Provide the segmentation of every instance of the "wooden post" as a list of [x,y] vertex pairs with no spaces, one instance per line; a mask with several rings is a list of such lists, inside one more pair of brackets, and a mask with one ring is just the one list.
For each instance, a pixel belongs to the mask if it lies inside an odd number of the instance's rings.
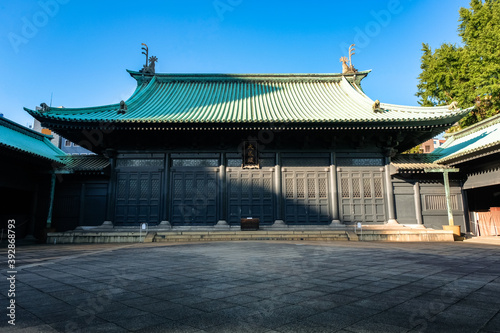
[[56,178],[55,172],[53,170],[51,173],[51,182],[50,193],[49,210],[47,220],[47,228],[51,228],[52,219],[53,207],[55,190]]
[[221,162],[219,168],[219,197],[220,201],[219,208],[219,217],[218,222],[223,224],[227,222],[227,195],[226,191],[227,189],[226,182],[227,182],[226,175],[226,154],[222,152],[221,157]]
[[414,198],[415,208],[417,223],[418,224],[420,225],[423,224],[422,212],[421,203],[420,190],[420,186],[419,182],[416,182],[414,185]]
[[398,224],[395,214],[395,207],[393,189],[392,181],[390,171],[390,162],[389,158],[386,158],[385,173],[385,180],[386,186],[387,200],[388,224]]
[[331,153],[330,160],[330,177],[329,177],[331,192],[331,208],[332,220],[330,225],[340,225],[341,223],[339,218],[338,195],[337,174],[337,170],[334,153]]
[[453,226],[454,224],[453,214],[452,210],[451,201],[450,187],[449,183],[449,179],[448,175],[449,171],[445,170],[443,170],[443,174],[445,190],[446,200],[447,205],[448,221],[450,226]]
[[277,220],[279,223],[283,223],[283,205],[282,182],[282,172],[281,157],[279,153],[276,153],[275,158],[276,159],[275,166],[275,173],[274,185],[275,201],[276,217],[275,224]]
[[455,226],[454,223],[452,208],[451,201],[451,197],[449,181],[449,172],[459,172],[459,168],[436,168],[434,169],[426,169],[425,172],[438,172],[443,173],[444,184],[448,218],[448,225],[443,225],[443,230],[452,230],[455,236],[460,236],[460,226]]

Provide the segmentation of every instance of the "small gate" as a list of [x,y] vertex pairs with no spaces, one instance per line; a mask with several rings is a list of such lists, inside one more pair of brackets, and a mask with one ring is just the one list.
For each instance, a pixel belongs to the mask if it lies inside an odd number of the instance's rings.
[[227,185],[228,207],[228,219],[230,224],[239,224],[241,218],[251,217],[260,219],[260,224],[270,224],[274,222],[274,212],[273,177],[273,172],[271,168],[265,168],[257,170],[243,170],[240,168],[227,168]]
[[293,168],[283,168],[283,191],[285,199],[285,220],[287,224],[325,224],[330,222],[329,205],[328,174],[330,173],[323,168],[303,168],[294,170]]

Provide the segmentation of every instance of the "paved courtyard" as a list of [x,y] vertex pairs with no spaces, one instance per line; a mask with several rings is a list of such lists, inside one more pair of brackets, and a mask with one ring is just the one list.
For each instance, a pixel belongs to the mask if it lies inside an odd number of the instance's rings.
[[[259,332],[500,332],[500,246],[466,243],[374,243],[352,242],[319,243],[277,242],[215,242],[171,245],[159,244],[49,245],[18,246],[16,250],[15,312],[16,326],[10,326],[4,313],[0,323],[0,331],[54,332]],[[2,307],[5,311],[9,299],[6,278],[2,277],[1,289]],[[7,250],[3,244],[2,276],[7,276]]]

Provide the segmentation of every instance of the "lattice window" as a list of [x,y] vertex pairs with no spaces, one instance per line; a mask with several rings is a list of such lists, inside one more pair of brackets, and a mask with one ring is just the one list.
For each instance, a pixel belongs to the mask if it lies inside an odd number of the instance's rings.
[[354,178],[352,179],[353,193],[353,198],[361,198],[360,183],[360,179],[358,178]]
[[243,197],[248,197],[249,195],[250,186],[250,182],[248,178],[243,178],[241,181],[241,192]]
[[372,197],[371,180],[368,178],[363,178],[363,188],[364,198],[370,198]]
[[320,178],[319,180],[318,178],[319,192],[319,198],[327,198],[327,180],[324,178]]
[[212,179],[208,179],[207,182],[207,193],[210,195],[216,195],[216,180]]
[[233,198],[237,198],[238,196],[238,183],[237,179],[230,179],[230,197]]
[[380,166],[384,165],[384,162],[382,158],[337,158],[336,162],[338,166]]
[[172,166],[177,167],[215,167],[219,166],[219,160],[217,159],[173,159],[172,162]]
[[282,162],[283,166],[292,167],[312,167],[329,166],[330,164],[330,159],[327,157],[318,157],[306,158],[302,157],[304,158],[283,158]]
[[241,167],[242,165],[242,160],[241,158],[239,159],[228,159],[227,162],[227,166],[230,167]]
[[131,179],[129,183],[129,198],[136,198],[138,194],[138,181],[135,179]]
[[307,180],[308,194],[308,198],[316,198],[316,191],[315,180],[313,179],[308,178]]
[[154,198],[159,198],[160,194],[160,180],[158,179],[153,179],[151,183],[151,197]]
[[349,180],[346,178],[342,178],[341,181],[341,186],[342,198],[349,198],[350,196]]
[[205,190],[205,183],[204,179],[197,179],[196,182],[196,186],[197,196],[203,195],[203,194]]
[[[444,195],[425,195],[425,209],[428,210],[447,210],[446,196]],[[458,209],[458,204],[457,195],[451,195],[450,199],[451,203],[451,207],[454,211]]]
[[302,178],[298,178],[297,181],[297,198],[301,199],[304,198],[305,198],[305,194],[304,179]]
[[118,183],[118,191],[117,195],[119,199],[126,199],[126,180],[119,180]]
[[174,196],[178,198],[182,196],[183,187],[183,183],[182,180],[178,179],[177,178],[174,182]]
[[148,180],[146,179],[141,179],[140,182],[140,198],[143,199],[148,198],[149,191],[148,190]]
[[260,184],[259,179],[253,179],[252,182],[252,197],[255,198],[259,198],[260,196]]
[[185,185],[185,189],[186,197],[190,198],[191,197],[192,197],[194,192],[193,189],[194,183],[193,179],[186,179]]
[[264,158],[259,160],[259,165],[262,167],[271,167],[275,166],[275,159],[273,158]]
[[294,197],[293,180],[294,179],[286,179],[286,198],[290,198],[289,199]]
[[374,178],[374,194],[375,198],[383,198],[382,183],[382,179],[380,178]]
[[163,165],[163,160],[161,159],[118,159],[117,162],[117,167],[162,167]]
[[271,197],[272,193],[271,180],[272,179],[266,178],[263,179],[264,197]]

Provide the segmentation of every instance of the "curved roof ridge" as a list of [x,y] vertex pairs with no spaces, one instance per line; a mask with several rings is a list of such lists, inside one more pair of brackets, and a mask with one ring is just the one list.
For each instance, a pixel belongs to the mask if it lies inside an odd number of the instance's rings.
[[132,104],[139,100],[143,97],[148,94],[151,94],[155,92],[153,88],[156,84],[157,82],[156,77],[153,77],[148,83],[138,84],[138,87],[141,86],[143,87],[134,91],[134,92],[125,102],[127,105]]
[[126,70],[133,77],[142,81],[147,81],[152,78],[156,78],[160,81],[165,79],[176,80],[188,80],[197,79],[206,80],[210,79],[223,80],[236,80],[240,79],[251,80],[295,79],[299,80],[303,80],[326,79],[339,81],[344,77],[351,77],[354,79],[360,77],[365,78],[372,70],[361,71],[352,74],[332,73],[166,73],[144,74],[138,71]]
[[107,111],[111,109],[119,109],[120,103],[114,103],[116,104],[111,104],[99,106],[82,107],[76,108],[69,108],[65,107],[59,108],[55,107],[51,107],[46,111],[38,110],[34,110],[24,107],[23,109],[32,115],[35,114],[48,114],[49,112],[55,114],[77,113],[79,112],[86,113],[98,111]]

